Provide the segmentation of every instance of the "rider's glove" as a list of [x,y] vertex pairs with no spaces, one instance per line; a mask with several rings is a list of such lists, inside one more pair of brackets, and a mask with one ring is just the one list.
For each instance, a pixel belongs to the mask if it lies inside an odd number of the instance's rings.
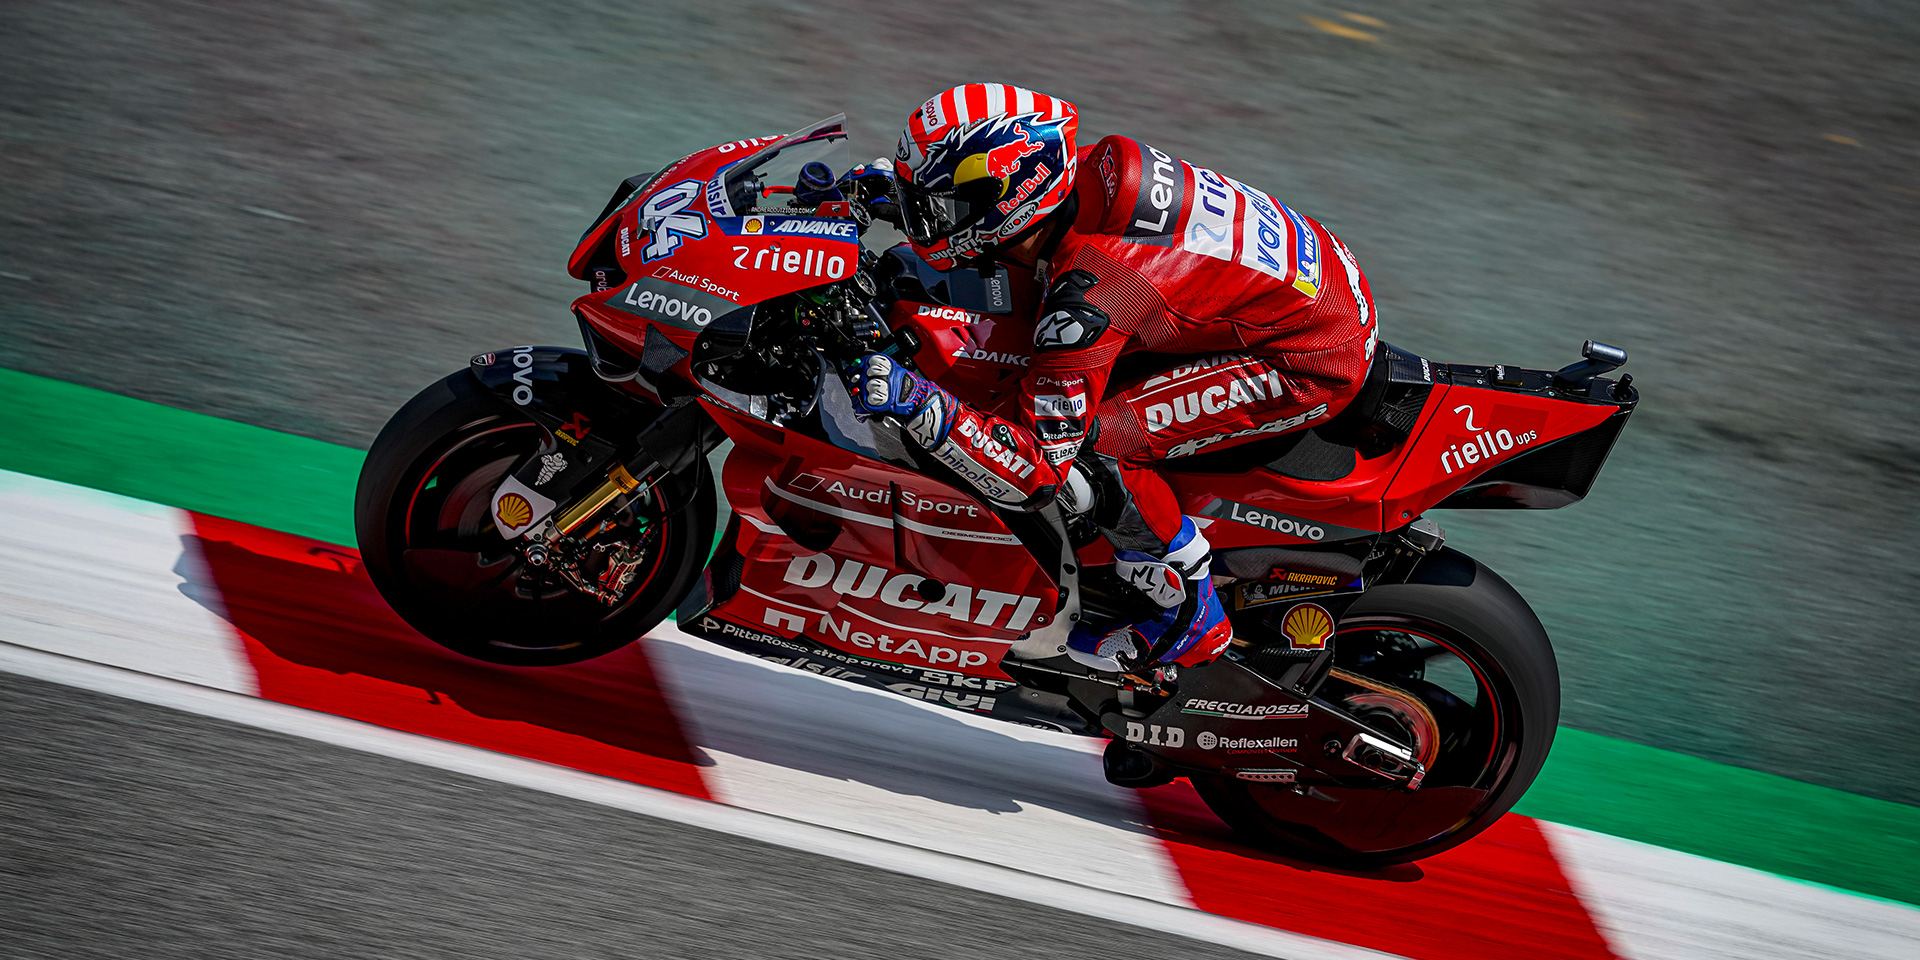
[[855,412],[863,416],[888,416],[904,421],[912,438],[925,448],[931,449],[945,439],[952,426],[957,408],[955,397],[886,355],[876,353],[868,355],[847,369],[845,377]]
[[850,195],[864,205],[874,218],[900,226],[901,220],[898,207],[893,198],[895,176],[891,160],[885,156],[850,169],[841,181],[848,186]]

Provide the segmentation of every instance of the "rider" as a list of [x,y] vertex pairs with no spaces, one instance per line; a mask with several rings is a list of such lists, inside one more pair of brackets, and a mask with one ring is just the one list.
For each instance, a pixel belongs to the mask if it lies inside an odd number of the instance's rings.
[[[1138,622],[1077,629],[1069,643],[1073,659],[1102,670],[1137,670],[1156,663],[1197,664],[1220,655],[1232,633],[1210,579],[1210,544],[1151,465],[1158,460],[1226,448],[1321,423],[1339,412],[1361,390],[1378,336],[1367,282],[1347,248],[1326,229],[1256,189],[1123,136],[1109,136],[1085,151],[1076,148],[1077,110],[1067,101],[1006,84],[957,86],[930,99],[910,116],[894,157],[894,201],[914,252],[939,271],[998,261],[1032,269],[1044,295],[1018,423],[983,413],[882,354],[868,355],[848,376],[857,411],[899,418],[912,438],[997,504],[1035,510],[1058,497],[1069,514],[1086,514],[1114,546],[1118,574],[1152,602]],[[1139,373],[1110,384],[1117,361],[1130,356]]]

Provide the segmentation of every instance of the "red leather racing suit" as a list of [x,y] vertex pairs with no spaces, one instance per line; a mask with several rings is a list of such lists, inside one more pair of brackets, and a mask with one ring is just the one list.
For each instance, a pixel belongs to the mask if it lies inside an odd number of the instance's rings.
[[[1080,155],[1075,219],[1045,258],[1037,275],[1046,286],[1019,424],[963,407],[946,442],[933,452],[994,499],[1009,503],[1044,503],[1092,438],[1091,472],[1117,479],[1122,502],[1096,513],[1096,520],[1116,546],[1160,555],[1180,529],[1181,509],[1164,480],[1147,468],[1151,462],[1234,446],[1322,422],[1339,412],[1362,387],[1378,336],[1368,283],[1350,252],[1325,228],[1261,191],[1127,138],[1111,135]],[[1144,373],[1110,384],[1117,363],[1136,354],[1127,365]]]

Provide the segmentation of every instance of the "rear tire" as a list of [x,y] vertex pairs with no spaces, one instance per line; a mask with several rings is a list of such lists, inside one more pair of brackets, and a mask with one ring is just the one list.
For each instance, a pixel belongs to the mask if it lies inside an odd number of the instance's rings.
[[[1340,620],[1340,637],[1396,634],[1434,640],[1466,661],[1492,706],[1493,731],[1475,745],[1472,736],[1453,731],[1465,757],[1441,758],[1420,790],[1406,793],[1407,803],[1393,814],[1388,827],[1341,830],[1340,815],[1373,816],[1396,798],[1380,801],[1379,790],[1336,790],[1338,805],[1302,798],[1289,787],[1220,777],[1195,777],[1192,782],[1204,801],[1245,839],[1259,846],[1323,863],[1360,867],[1408,862],[1436,854],[1471,839],[1507,812],[1531,785],[1545,761],[1556,733],[1560,702],[1558,667],[1546,632],[1520,595],[1494,572],[1458,551],[1444,550],[1425,560],[1413,583],[1384,585],[1368,591]],[[1426,697],[1433,684],[1393,677],[1385,679]],[[1393,829],[1423,822],[1444,825],[1430,832]],[[1432,807],[1429,818],[1419,817],[1421,803]],[[1325,818],[1317,827],[1304,821],[1313,816]],[[1338,647],[1343,662],[1349,651]]]
[[[717,509],[704,458],[697,458],[690,476],[665,478],[644,493],[647,500],[615,510],[631,521],[625,541],[650,551],[627,596],[612,609],[526,565],[517,545],[499,536],[486,507],[499,480],[551,441],[546,431],[491,394],[464,370],[425,388],[396,413],[373,443],[361,472],[355,503],[356,530],[365,567],[380,593],[403,619],[430,639],[454,651],[489,662],[517,666],[562,665],[601,656],[631,642],[662,621],[697,580],[712,540]],[[618,526],[600,536],[623,536]],[[685,505],[667,512],[671,501]]]

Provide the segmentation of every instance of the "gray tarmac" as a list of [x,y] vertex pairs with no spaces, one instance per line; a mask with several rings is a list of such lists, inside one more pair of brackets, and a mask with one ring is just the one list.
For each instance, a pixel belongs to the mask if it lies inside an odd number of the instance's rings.
[[1155,956],[1209,959],[1251,956],[1235,950],[441,771],[0,673],[0,769],[7,771],[0,806],[0,957],[15,958],[568,958],[983,958]]
[[1373,280],[1386,339],[1437,359],[1560,366],[1587,336],[1626,346],[1645,400],[1591,498],[1559,513],[1441,513],[1453,541],[1507,575],[1535,605],[1557,642],[1569,726],[1906,803],[1920,802],[1920,662],[1909,645],[1920,597],[1920,419],[1920,9],[1912,3],[1658,2],[1147,2],[1104,5],[821,3],[142,3],[17,0],[0,7],[0,365],[346,444],[366,446],[390,410],[474,352],[519,342],[575,343],[564,258],[619,179],[722,140],[780,132],[845,109],[863,151],[888,152],[901,118],[931,92],[971,78],[1016,82],[1076,100],[1087,137],[1121,131],[1269,190],[1341,234]]

